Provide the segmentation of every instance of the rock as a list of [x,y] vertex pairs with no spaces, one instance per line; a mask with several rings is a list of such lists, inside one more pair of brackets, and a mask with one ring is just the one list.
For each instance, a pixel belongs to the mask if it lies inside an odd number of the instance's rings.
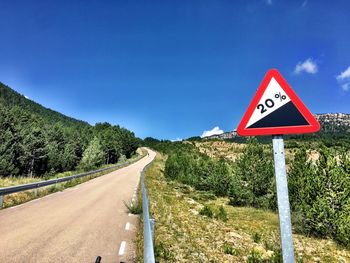
[[242,236],[234,232],[230,232],[229,234],[232,238],[233,237],[237,238],[242,239]]

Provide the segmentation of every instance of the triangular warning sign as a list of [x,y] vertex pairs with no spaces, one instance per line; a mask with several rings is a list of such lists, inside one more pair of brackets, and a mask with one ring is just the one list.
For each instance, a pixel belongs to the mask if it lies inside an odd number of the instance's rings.
[[237,129],[237,133],[242,136],[246,136],[286,134],[292,134],[311,133],[319,131],[320,125],[314,117],[298,97],[286,81],[276,69],[270,69],[267,73],[256,93],[252,101],[242,119]]

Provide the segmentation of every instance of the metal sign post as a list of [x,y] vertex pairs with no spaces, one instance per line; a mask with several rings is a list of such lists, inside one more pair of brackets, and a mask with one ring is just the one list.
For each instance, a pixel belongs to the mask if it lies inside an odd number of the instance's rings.
[[288,188],[285,163],[284,148],[284,144],[282,134],[294,134],[313,133],[319,131],[320,125],[279,72],[275,69],[270,69],[265,76],[252,101],[237,128],[237,133],[241,136],[249,136],[272,135],[277,195],[281,238],[283,258],[284,263],[295,263],[292,235],[291,218],[288,193]]
[[279,215],[280,231],[283,259],[283,263],[295,263],[294,252],[292,236],[291,217],[289,202],[288,189],[287,179],[286,172],[284,150],[284,143],[282,135],[274,135],[272,139],[273,143],[274,162],[275,168],[275,172],[277,192],[278,206]]

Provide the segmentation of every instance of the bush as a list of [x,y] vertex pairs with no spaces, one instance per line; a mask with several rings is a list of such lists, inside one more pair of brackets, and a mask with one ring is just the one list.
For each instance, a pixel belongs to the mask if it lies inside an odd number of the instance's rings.
[[291,206],[295,210],[299,225],[298,230],[304,233],[313,235],[319,237],[333,237],[337,242],[350,247],[350,180],[348,168],[349,159],[346,154],[340,154],[333,150],[321,148],[319,160],[314,164],[308,161],[307,152],[303,149],[299,150],[292,165],[289,177],[289,186]]
[[252,238],[253,242],[258,243],[260,243],[262,238],[261,234],[260,234],[256,232],[254,232],[254,235],[253,233]]
[[223,249],[225,254],[234,255],[238,255],[238,253],[237,249],[236,249],[231,245],[226,242],[225,241]]
[[158,243],[156,243],[154,249],[154,253],[156,260],[156,262],[159,262],[159,259],[162,259],[166,261],[164,262],[176,262],[176,258],[175,254],[170,251],[164,243],[160,242]]
[[206,205],[200,210],[199,214],[205,216],[207,216],[209,218],[213,218],[213,212],[209,206]]
[[212,192],[218,196],[227,196],[232,184],[235,182],[233,169],[222,159],[218,160],[211,159],[207,156],[194,151],[190,153],[177,151],[171,154],[168,158],[165,165],[165,176],[172,180],[176,180],[189,185],[193,186],[198,190]]
[[249,254],[247,258],[247,262],[250,263],[265,263],[266,261],[264,260],[262,255],[260,251],[253,249],[252,249]]
[[235,205],[253,206],[259,208],[268,208],[273,209],[277,206],[269,200],[275,200],[273,161],[272,163],[272,155],[265,153],[263,146],[257,142],[255,138],[247,140],[249,141],[241,157],[237,160],[235,168],[236,172],[236,180],[238,180],[230,190],[230,204]]
[[137,215],[137,214],[141,214],[143,211],[141,202],[130,203],[132,204],[130,205],[128,205],[125,201],[124,204],[127,209],[129,213]]
[[216,218],[221,220],[225,222],[228,220],[227,212],[226,211],[223,206],[222,204],[219,209],[219,211],[217,215],[216,214]]

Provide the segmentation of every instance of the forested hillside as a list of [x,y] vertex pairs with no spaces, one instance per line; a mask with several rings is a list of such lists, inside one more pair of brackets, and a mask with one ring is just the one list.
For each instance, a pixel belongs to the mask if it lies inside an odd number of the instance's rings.
[[74,125],[80,126],[84,126],[88,125],[88,123],[66,116],[56,111],[46,108],[35,102],[26,98],[22,95],[13,90],[9,87],[0,82],[0,103],[1,105],[9,108],[17,106],[24,110],[37,115],[44,119],[48,122],[52,123],[61,122],[61,123],[69,126]]
[[78,167],[85,170],[94,168],[104,164],[116,163],[120,157],[124,156],[127,158],[134,154],[138,147],[139,141],[132,132],[117,125],[112,125],[108,123],[99,123],[94,126],[82,121],[74,119],[40,105],[26,98],[0,82],[0,176],[6,177],[11,176],[41,176],[75,169]]

